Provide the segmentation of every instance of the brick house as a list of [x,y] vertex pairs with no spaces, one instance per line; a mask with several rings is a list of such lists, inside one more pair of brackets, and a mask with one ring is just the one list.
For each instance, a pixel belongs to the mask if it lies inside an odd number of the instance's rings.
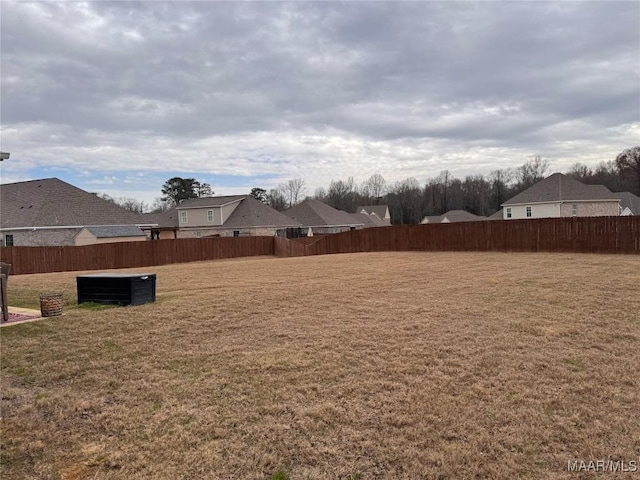
[[619,216],[621,212],[619,194],[612,193],[608,188],[602,185],[586,185],[572,178],[560,173],[555,173],[530,187],[502,204],[503,210],[503,220],[515,219],[567,217],[578,216],[582,217],[605,216]]
[[181,203],[176,207],[166,212],[159,214],[144,214],[149,224],[156,223],[158,227],[145,227],[145,230],[157,230],[160,234],[159,238],[198,238],[210,236],[274,236],[278,230],[301,227],[300,223],[248,195],[233,195],[190,199]]
[[141,216],[56,178],[48,178],[0,185],[0,236],[3,246],[85,245],[99,243],[134,241],[145,241],[146,237],[140,228],[144,221]]

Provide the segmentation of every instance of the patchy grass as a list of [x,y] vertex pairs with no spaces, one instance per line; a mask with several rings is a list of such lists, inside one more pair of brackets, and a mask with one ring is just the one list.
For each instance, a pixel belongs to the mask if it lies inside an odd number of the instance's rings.
[[[2,328],[1,478],[82,479],[267,478],[315,479],[426,478],[577,478],[567,471],[567,460],[637,460],[640,449],[640,376],[640,258],[629,256],[473,253],[376,253],[285,259],[246,259],[151,268],[158,274],[158,302],[142,306],[101,309],[68,308],[65,317]],[[75,301],[75,273],[11,276],[9,298],[37,307],[38,291],[62,291],[69,304]]]

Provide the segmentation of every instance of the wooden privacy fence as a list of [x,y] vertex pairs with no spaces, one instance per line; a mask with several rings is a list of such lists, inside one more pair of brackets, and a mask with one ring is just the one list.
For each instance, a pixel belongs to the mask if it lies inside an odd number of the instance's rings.
[[264,255],[287,257],[341,253],[392,251],[492,251],[606,253],[640,254],[640,216],[623,217],[598,217],[469,222],[463,223],[379,227],[309,238],[303,241],[274,237],[233,237],[163,240],[79,246],[45,247],[0,247],[0,261],[12,264],[12,273],[19,274],[142,267],[207,260]]
[[640,254],[640,217],[596,217],[493,221],[382,227],[359,230],[324,236],[307,245],[288,246],[284,242],[276,247],[276,255],[290,256],[383,251],[489,251],[611,253]]
[[275,255],[273,237],[259,237],[233,237],[160,240],[137,242],[125,242],[80,246],[4,247],[0,249],[0,258],[3,262],[12,264],[12,274],[24,274],[69,271],[96,270],[141,267],[198,261],[264,255]]

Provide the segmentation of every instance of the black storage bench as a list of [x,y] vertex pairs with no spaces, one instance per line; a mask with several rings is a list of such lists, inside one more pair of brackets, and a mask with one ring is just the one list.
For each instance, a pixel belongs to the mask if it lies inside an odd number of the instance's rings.
[[140,274],[132,273],[130,274],[94,274],[77,276],[77,283],[78,303],[91,302],[103,304],[132,305],[141,305],[147,303],[155,302],[156,296],[156,275],[145,273]]

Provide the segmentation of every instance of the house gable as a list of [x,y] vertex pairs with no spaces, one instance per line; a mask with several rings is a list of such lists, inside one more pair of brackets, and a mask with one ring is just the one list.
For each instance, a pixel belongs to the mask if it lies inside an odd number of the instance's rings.
[[463,210],[451,210],[442,215],[436,216],[426,216],[422,219],[421,224],[436,223],[454,223],[476,221],[482,221],[487,220],[487,217],[479,216]]
[[200,227],[205,228],[222,226],[242,201],[244,200],[245,196],[222,196],[218,197],[211,197],[191,199],[179,204],[176,208],[177,214],[178,226],[182,228]]
[[369,215],[373,215],[374,214],[384,221],[389,224],[391,223],[390,211],[387,205],[370,205],[368,206],[359,206],[355,209],[357,213],[365,213]]

